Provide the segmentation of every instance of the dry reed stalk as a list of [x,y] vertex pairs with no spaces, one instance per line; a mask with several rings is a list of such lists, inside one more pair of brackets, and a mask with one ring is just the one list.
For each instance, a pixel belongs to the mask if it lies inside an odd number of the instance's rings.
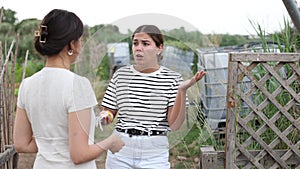
[[[2,85],[0,85],[0,123],[1,121],[0,126],[0,152],[1,152],[5,151],[1,149],[4,147],[4,143],[3,145],[4,142],[3,137],[4,139],[3,129],[4,127],[2,122],[3,120],[2,121],[3,113],[4,113],[3,110],[3,99],[4,99],[2,95]],[[2,67],[3,63],[2,58],[2,43],[0,42],[0,61],[1,73],[2,71]],[[0,80],[2,83],[2,77]]]
[[[3,79],[4,74],[6,69],[4,68],[7,68],[8,60],[9,62],[9,57],[11,54],[15,41],[14,39],[11,44],[10,48],[7,55],[6,54],[6,58],[4,64],[2,65],[3,67],[2,71],[1,69],[0,79]],[[0,85],[1,84],[4,82],[0,81]]]
[[[13,96],[11,96],[13,92],[14,88],[9,88],[11,87],[10,85],[14,83],[13,81],[14,75],[10,77],[9,68],[9,57],[13,55],[12,51],[15,41],[12,41],[9,51],[6,56],[3,64],[2,57],[2,44],[0,44],[1,55],[1,59],[0,64],[1,64],[0,85],[0,123],[1,121],[0,128],[0,136],[1,148],[1,153],[5,151],[8,147],[8,146],[12,144],[12,125],[11,127],[12,121],[12,100]],[[11,158],[2,168],[4,167],[6,169],[13,168],[13,166]],[[16,57],[12,57],[12,66],[11,75],[14,74],[15,67]]]
[[22,75],[22,77],[21,81],[23,81],[26,76],[26,71],[27,63],[29,52],[29,50],[26,51],[26,52],[24,64]]
[[12,139],[13,141],[13,113],[15,112],[16,106],[15,108],[16,101],[15,92],[14,94],[15,88],[15,77],[16,61],[18,53],[18,52],[19,34],[18,32],[16,39],[15,50],[14,56],[11,59],[12,66],[11,67],[11,71],[10,86],[10,90],[9,92],[10,96],[8,102],[9,109],[7,113],[8,121],[8,140],[7,145],[11,145],[13,144]]
[[[9,72],[9,66],[8,64],[10,56],[12,57],[13,56],[13,52],[12,51],[15,41],[13,39],[13,43],[12,41],[8,54],[6,55],[6,59],[3,66],[0,79],[2,79],[1,83],[2,81],[2,95],[4,104],[3,105],[3,110],[4,108],[3,115],[3,122],[2,120],[4,127],[4,145],[8,145],[9,141],[9,121],[9,117],[8,113],[10,109],[9,110],[10,105],[9,98],[10,93],[9,92],[9,75],[8,70]],[[5,150],[5,146],[3,149]]]

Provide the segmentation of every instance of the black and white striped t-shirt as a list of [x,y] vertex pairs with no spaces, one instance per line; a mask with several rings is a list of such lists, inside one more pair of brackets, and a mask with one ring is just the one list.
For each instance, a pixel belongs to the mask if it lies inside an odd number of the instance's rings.
[[114,110],[118,110],[118,120],[116,124],[116,127],[124,129],[133,129],[131,128],[142,130],[170,130],[167,120],[167,111],[169,107],[173,106],[176,97],[179,84],[183,81],[182,77],[180,74],[165,67],[161,66],[160,69],[152,73],[141,73],[135,70],[132,65],[130,66],[123,67],[117,70],[110,81],[102,102],[102,106]]

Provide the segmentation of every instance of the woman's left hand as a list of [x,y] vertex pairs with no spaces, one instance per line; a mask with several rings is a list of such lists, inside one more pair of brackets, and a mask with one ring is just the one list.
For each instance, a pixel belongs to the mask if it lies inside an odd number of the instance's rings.
[[179,86],[179,90],[183,91],[187,91],[186,90],[197,82],[205,76],[206,72],[202,70],[200,71],[199,71],[190,79],[185,81],[181,84]]

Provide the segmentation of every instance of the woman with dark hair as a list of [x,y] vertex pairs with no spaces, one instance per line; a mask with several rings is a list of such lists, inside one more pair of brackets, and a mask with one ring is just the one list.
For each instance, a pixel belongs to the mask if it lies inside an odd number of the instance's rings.
[[36,49],[46,60],[45,67],[41,70],[30,77],[23,80],[20,86],[17,103],[17,108],[14,126],[14,145],[17,152],[22,153],[37,153],[33,168],[38,169],[69,169],[73,168],[82,169],[96,169],[95,159],[108,149],[113,153],[118,151],[123,147],[124,143],[119,136],[113,134],[106,139],[98,143],[94,143],[94,136],[95,120],[93,107],[97,105],[97,101],[92,87],[88,79],[78,75],[70,71],[70,65],[74,63],[78,57],[82,47],[83,24],[79,17],[73,13],[65,10],[55,9],[47,14],[42,21],[39,30],[35,32],[34,44]]
[[[187,89],[193,85],[205,75],[204,71],[197,72],[194,77],[184,82],[180,74],[165,67],[160,65],[164,45],[162,32],[155,25],[142,25],[135,30],[132,36],[132,48],[135,64],[130,66],[120,68],[114,74],[106,90],[102,103],[103,110],[100,114],[104,117],[109,115],[114,117],[118,114],[114,133],[117,133],[125,143],[125,146],[118,152],[114,154],[108,151],[106,162],[106,169],[127,168],[170,169],[169,156],[169,146],[167,133],[172,130],[178,130],[185,120],[186,100],[186,95]],[[105,120],[109,123],[111,121]]]

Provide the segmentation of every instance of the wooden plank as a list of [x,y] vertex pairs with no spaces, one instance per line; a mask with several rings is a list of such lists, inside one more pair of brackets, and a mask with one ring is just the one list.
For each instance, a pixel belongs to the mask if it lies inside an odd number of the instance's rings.
[[226,114],[226,131],[225,142],[226,140],[225,146],[225,150],[226,154],[225,159],[226,159],[225,164],[225,168],[227,169],[231,169],[235,168],[234,166],[234,162],[235,140],[236,140],[235,136],[236,130],[235,131],[236,125],[236,117],[235,113],[236,107],[235,92],[237,88],[237,77],[236,75],[238,70],[238,66],[236,62],[232,62],[232,54],[229,54],[228,79],[227,94],[226,101],[226,105],[227,109]]
[[300,54],[298,53],[240,53],[232,52],[228,54],[230,55],[234,55],[234,57],[230,60],[233,62],[276,62],[280,61],[281,62],[299,62],[300,58]]
[[293,73],[289,79],[287,79],[287,83],[290,84],[291,84],[295,81],[298,80],[298,76],[300,76],[300,75],[296,75],[296,73]]
[[300,76],[300,70],[299,66],[300,58],[298,61],[298,64],[294,63],[292,63],[288,64],[292,67],[294,72],[299,76]]
[[[240,156],[237,157],[236,161],[236,165],[239,166],[243,166],[249,163],[249,159],[241,153]],[[300,158],[295,154],[293,154],[286,162],[289,166],[292,165],[300,165]],[[217,156],[218,162],[217,161],[218,166],[222,166],[224,164],[225,160],[225,151],[215,151],[217,152]],[[249,153],[253,156],[255,156],[263,150],[248,150]],[[288,150],[274,150],[279,156],[283,156]],[[265,157],[263,158],[261,163],[266,163],[262,161],[266,160],[265,159],[269,160],[271,159],[267,157],[268,156],[270,157],[270,155],[268,155]]]

